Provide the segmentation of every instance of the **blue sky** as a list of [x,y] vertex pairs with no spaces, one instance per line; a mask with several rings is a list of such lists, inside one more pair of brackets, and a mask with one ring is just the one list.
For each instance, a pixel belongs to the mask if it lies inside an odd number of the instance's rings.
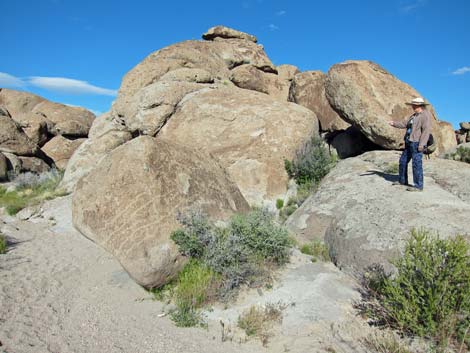
[[350,59],[365,59],[375,61],[403,81],[411,85],[433,104],[440,119],[451,122],[457,129],[459,121],[470,121],[470,0],[326,0],[318,1],[276,0],[193,1],[55,0],[0,0],[0,42],[2,46],[0,57],[0,86],[29,91],[51,100],[67,104],[83,106],[95,112],[104,112],[108,110],[124,75],[153,51],[186,39],[199,39],[208,28],[221,24],[256,35],[274,64],[294,64],[301,70],[321,70],[325,72],[334,64]]

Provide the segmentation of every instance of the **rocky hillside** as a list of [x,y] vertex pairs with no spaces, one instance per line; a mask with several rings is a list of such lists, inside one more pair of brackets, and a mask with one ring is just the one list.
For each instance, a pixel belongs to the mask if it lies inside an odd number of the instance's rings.
[[[405,119],[411,112],[404,103],[421,94],[376,64],[368,61],[349,61],[332,66],[328,73],[316,71],[301,72],[293,65],[274,66],[254,36],[224,27],[215,27],[203,34],[203,41],[191,40],[175,44],[152,53],[124,76],[117,98],[110,111],[94,121],[87,140],[76,150],[67,167],[62,185],[69,191],[74,191],[74,221],[77,228],[115,254],[132,276],[145,286],[159,285],[172,271],[163,275],[158,271],[162,264],[172,262],[177,264],[177,254],[169,250],[162,261],[160,247],[168,241],[169,234],[175,227],[175,212],[192,204],[202,205],[206,212],[215,216],[208,206],[214,203],[211,181],[220,180],[218,167],[226,174],[226,186],[234,192],[218,192],[218,203],[229,212],[239,212],[244,201],[250,206],[264,206],[274,210],[276,199],[285,199],[288,188],[288,178],[283,161],[292,159],[300,144],[313,137],[323,136],[342,158],[357,155],[369,150],[398,149],[403,145],[402,132],[389,126],[388,121]],[[456,146],[454,131],[450,124],[438,120],[432,106],[433,132],[437,139],[439,152]],[[144,235],[157,219],[162,232]],[[142,244],[138,251],[123,251],[124,244]],[[93,226],[93,219],[101,219],[104,209],[108,222]],[[177,158],[177,169],[167,168],[172,158]],[[130,253],[139,266],[127,265]],[[185,147],[189,151],[182,154],[195,155],[188,159],[179,154]],[[236,192],[243,201],[233,204]],[[201,162],[209,156],[217,162]],[[113,219],[119,219],[118,225],[111,225]],[[153,279],[147,276],[148,271],[155,274]],[[174,187],[168,180],[178,181]],[[163,211],[173,210],[163,217]],[[165,148],[155,148],[163,143]]]
[[62,104],[51,102],[39,96],[24,92],[0,88],[0,181],[6,180],[9,174],[17,175],[22,172],[31,172],[40,173],[46,171],[53,166],[63,170],[73,153],[88,136],[88,132],[95,118],[94,114],[82,108],[67,106]]

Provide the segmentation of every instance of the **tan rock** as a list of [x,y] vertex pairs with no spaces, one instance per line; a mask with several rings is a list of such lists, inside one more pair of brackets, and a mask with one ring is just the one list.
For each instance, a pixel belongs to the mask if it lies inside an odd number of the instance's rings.
[[43,160],[39,158],[35,157],[25,157],[21,156],[17,158],[20,160],[21,167],[20,172],[23,173],[30,172],[40,174],[46,172],[50,170],[50,166]]
[[[405,103],[416,97],[421,96],[417,91],[407,84],[399,80],[375,63],[368,61],[347,61],[332,66],[328,72],[325,85],[326,89],[326,95],[331,105],[341,116],[345,120],[361,130],[363,134],[373,142],[387,149],[398,149],[404,147],[403,130],[394,128],[389,125],[390,120],[404,120],[414,112]],[[430,107],[431,114],[435,116],[434,108]],[[436,120],[432,123],[435,127]]]
[[155,136],[161,128],[175,111],[177,106],[186,95],[206,87],[206,85],[186,82],[163,81],[159,81],[141,89],[129,100],[127,105],[118,110],[112,109],[111,116],[122,115],[127,129],[132,132],[138,132],[146,135]]
[[21,172],[21,168],[22,166],[19,157],[14,154],[4,152],[3,154],[6,158],[7,160],[8,172],[12,174],[13,175],[17,175]]
[[214,77],[207,71],[203,69],[191,68],[182,68],[176,69],[171,71],[164,75],[159,79],[162,81],[180,81],[198,83],[214,83]]
[[32,111],[35,113],[39,113],[43,115],[54,124],[53,130],[49,132],[55,135],[64,135],[76,137],[86,137],[96,115],[85,109],[80,107],[73,107],[48,101],[43,101],[35,106]]
[[0,114],[0,152],[13,153],[17,155],[28,156],[32,156],[36,154],[38,149],[37,145],[26,135],[19,125],[8,115]]
[[127,131],[127,128],[123,119],[112,115],[111,112],[106,112],[95,119],[89,131],[88,138],[97,138],[103,135],[112,130],[117,131]]
[[452,124],[442,121],[440,121],[435,123],[433,131],[433,136],[435,136],[437,144],[437,151],[436,155],[444,152],[454,148],[457,146],[457,142]]
[[295,75],[295,76],[290,87],[289,96],[289,101],[299,104],[313,111],[318,117],[320,124],[321,131],[330,131],[345,130],[351,125],[344,121],[333,109],[327,99],[325,93],[325,85],[326,75],[320,71],[306,71]]
[[241,39],[251,41],[255,43],[257,42],[257,38],[255,36],[230,28],[223,26],[217,26],[210,28],[207,32],[202,35],[202,38],[206,40],[212,40],[216,38],[220,38],[227,39],[231,38],[236,39]]
[[288,64],[282,64],[284,65],[280,65],[276,68],[278,72],[279,78],[283,80],[292,81],[296,75],[300,73],[299,69],[296,66]]
[[72,192],[78,180],[89,173],[107,154],[119,146],[132,139],[132,135],[128,131],[109,130],[109,131],[98,137],[86,139],[75,151],[69,160],[62,180],[60,186],[63,189],[68,192]]
[[131,100],[134,94],[144,87],[156,82],[169,72],[183,68],[205,70],[216,80],[229,82],[230,70],[243,64],[249,63],[262,71],[276,73],[276,69],[264,52],[262,47],[250,41],[234,39],[228,39],[220,41],[187,41],[175,44],[152,53],[125,75],[120,88],[118,96],[112,109],[117,112],[126,111],[125,107]]
[[74,152],[86,139],[84,138],[72,140],[66,138],[60,135],[53,138],[46,143],[42,148],[42,150],[48,157],[52,159],[58,169],[65,170],[69,159],[70,159]]
[[468,133],[466,133],[456,132],[456,136],[457,144],[462,144],[466,142],[466,140]]
[[297,148],[307,139],[313,135],[318,135],[318,121],[313,112],[296,104],[277,101],[265,94],[233,87],[220,86],[214,89],[206,88],[195,93],[188,99],[179,104],[178,109],[156,137],[162,136],[169,140],[185,144],[193,149],[207,152],[215,156],[228,171],[247,201],[252,205],[259,205],[266,202],[274,205],[276,198],[282,198],[286,191],[288,178],[284,166],[284,159],[292,159]]
[[198,206],[214,219],[227,219],[232,213],[248,211],[248,205],[236,187],[216,161],[208,156],[171,142],[146,136],[141,136],[117,148],[101,161],[95,169],[79,181],[73,196],[73,223],[80,232],[112,253],[136,282],[147,288],[158,287],[166,283],[174,277],[185,262],[170,237],[171,232],[180,227],[176,219],[177,212],[184,212],[193,207]]
[[7,159],[4,154],[3,155],[0,151],[0,182],[2,182],[8,180],[8,166]]
[[31,112],[36,105],[45,100],[45,99],[41,97],[27,92],[19,91],[4,88],[0,90],[0,105],[7,107],[12,117],[19,122],[23,121],[22,116]]
[[48,132],[52,131],[54,124],[44,116],[39,113],[28,112],[23,114],[18,115],[14,120],[19,123],[23,130],[30,139],[36,144],[41,147],[47,142],[48,138]]
[[470,122],[460,122],[459,124],[462,130],[466,131],[470,131]]

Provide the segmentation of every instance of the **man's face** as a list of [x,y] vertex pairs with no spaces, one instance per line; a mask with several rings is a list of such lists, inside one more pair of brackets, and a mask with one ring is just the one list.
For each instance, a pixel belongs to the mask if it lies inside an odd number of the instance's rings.
[[418,105],[412,105],[412,108],[415,113],[417,113],[422,111],[422,107]]

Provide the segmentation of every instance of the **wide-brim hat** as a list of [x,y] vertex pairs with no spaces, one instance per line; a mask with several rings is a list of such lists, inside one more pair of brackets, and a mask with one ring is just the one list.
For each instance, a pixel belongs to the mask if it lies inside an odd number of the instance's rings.
[[425,101],[422,97],[419,97],[412,99],[411,102],[406,102],[405,104],[409,105],[422,106],[429,105],[429,103],[425,102]]

